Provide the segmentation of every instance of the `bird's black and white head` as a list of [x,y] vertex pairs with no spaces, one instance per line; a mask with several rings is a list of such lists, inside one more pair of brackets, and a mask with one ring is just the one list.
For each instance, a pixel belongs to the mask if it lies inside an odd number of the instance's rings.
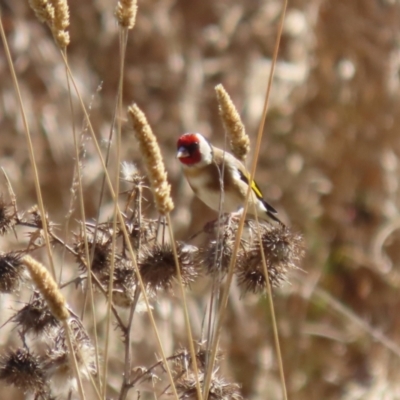
[[185,133],[178,139],[177,146],[177,157],[182,164],[186,167],[202,167],[211,164],[213,161],[213,149],[211,145],[204,136],[198,133]]

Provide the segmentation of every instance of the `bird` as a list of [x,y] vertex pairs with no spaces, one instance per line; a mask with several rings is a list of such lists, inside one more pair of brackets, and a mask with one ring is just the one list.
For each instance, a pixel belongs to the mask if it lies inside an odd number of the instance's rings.
[[[178,138],[177,145],[177,152],[176,156],[182,165],[184,174],[195,195],[210,208],[216,211],[220,210],[225,213],[242,213],[249,185],[251,186],[248,209],[248,214],[254,216],[256,212],[258,217],[273,223],[278,223],[282,226],[285,226],[277,216],[277,211],[264,200],[260,188],[254,180],[250,181],[250,175],[243,163],[228,152],[214,146],[200,133],[185,133]],[[221,192],[223,192],[222,207],[220,207],[221,199]]]

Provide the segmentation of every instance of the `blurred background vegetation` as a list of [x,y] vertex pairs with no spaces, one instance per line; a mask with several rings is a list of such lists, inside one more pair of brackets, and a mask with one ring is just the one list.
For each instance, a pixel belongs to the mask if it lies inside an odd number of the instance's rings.
[[[268,200],[294,229],[304,234],[307,250],[302,272],[290,276],[291,283],[274,294],[289,399],[400,399],[400,351],[399,286],[400,236],[399,199],[400,39],[400,3],[396,0],[297,0],[289,1],[256,177]],[[124,104],[135,102],[144,110],[161,146],[173,192],[176,207],[172,215],[177,236],[183,240],[215,215],[194,199],[175,158],[175,141],[182,132],[199,131],[221,146],[225,141],[213,87],[222,82],[240,111],[248,133],[255,143],[283,1],[272,0],[140,0],[136,25],[129,35],[124,82]],[[38,22],[26,1],[1,0],[2,18],[9,41],[34,143],[45,204],[52,219],[62,226],[69,207],[74,161],[71,122],[63,61],[48,29]],[[90,114],[97,136],[107,143],[115,106],[119,73],[118,28],[113,14],[116,2],[105,0],[70,0],[71,26],[68,60],[86,104],[91,106]],[[230,300],[228,322],[223,334],[226,375],[241,385],[244,397],[251,399],[280,399],[279,377],[266,298],[251,295],[238,300],[236,295]],[[37,203],[21,117],[2,45],[0,48],[0,165],[9,175],[21,209]],[[83,133],[85,196],[88,219],[95,218],[102,175],[100,166],[75,97],[75,122]],[[123,121],[123,160],[142,163],[127,119]],[[0,324],[5,321],[10,310],[18,307],[14,298],[1,296]],[[179,343],[178,322],[172,327],[165,323],[165,342]],[[0,347],[11,346],[14,340],[11,328],[0,329]],[[1,241],[1,251],[17,245],[9,236]],[[146,338],[145,327],[138,327],[137,343]],[[0,389],[0,398],[9,398],[14,391]],[[165,308],[158,318],[168,320],[171,310]],[[148,360],[137,353],[138,364]]]

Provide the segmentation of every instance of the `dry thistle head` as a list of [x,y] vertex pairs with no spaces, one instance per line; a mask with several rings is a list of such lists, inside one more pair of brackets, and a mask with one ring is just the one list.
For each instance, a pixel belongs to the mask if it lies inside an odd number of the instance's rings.
[[259,224],[261,239],[260,243],[256,223],[251,228],[255,237],[254,241],[247,250],[237,269],[238,283],[245,292],[250,291],[256,293],[260,293],[264,291],[266,287],[266,278],[264,272],[263,261],[260,247],[263,247],[270,285],[274,287],[279,287],[283,282],[287,281],[287,272],[291,269],[299,268],[299,264],[304,256],[304,248],[303,239],[300,234],[291,232],[286,226],[274,227],[268,224]]
[[[213,400],[244,400],[240,392],[240,386],[235,383],[229,382],[224,378],[217,375],[215,371],[212,376],[209,390],[208,399]],[[194,400],[198,400],[196,385],[196,377],[193,372],[181,374],[181,376],[176,382],[176,388],[179,394],[179,399]],[[204,374],[200,373],[198,377],[201,383],[204,381]]]
[[149,179],[154,196],[155,203],[158,211],[161,215],[165,215],[172,211],[174,205],[170,194],[171,190],[171,187],[167,180],[167,175],[165,167],[157,141],[150,127],[144,114],[135,103],[128,108],[128,113],[131,119],[136,138],[139,143],[141,153],[143,157]]
[[22,281],[25,269],[23,264],[21,261],[21,253],[10,252],[0,254],[0,293],[11,293],[18,290]]
[[[177,276],[176,268],[173,250],[171,244],[161,244],[155,243],[149,246],[143,246],[139,258],[139,270],[144,284],[149,291],[154,293],[160,290],[167,290],[171,288],[174,280]],[[183,283],[187,285],[191,284],[198,277],[198,271],[195,264],[195,258],[197,251],[196,247],[177,242],[176,244],[179,266]]]
[[36,336],[44,334],[49,334],[51,330],[60,326],[59,322],[50,311],[46,303],[38,292],[34,292],[31,301],[27,304],[13,316],[12,321],[20,327],[23,335],[31,333]]
[[245,161],[245,160],[250,149],[250,140],[248,136],[245,132],[245,128],[237,111],[229,95],[221,84],[220,84],[215,87],[215,89],[219,106],[219,113],[222,120],[224,128],[230,140],[230,145],[233,155],[241,161]]
[[51,312],[58,320],[62,321],[68,319],[70,314],[66,306],[66,302],[56,283],[46,268],[40,263],[27,254],[21,260],[22,264],[26,266],[38,290],[45,300]]
[[[125,258],[121,258],[115,261],[114,275],[113,286],[113,291],[112,295],[114,304],[121,307],[128,307],[133,303],[136,286],[136,276],[134,268],[131,261]],[[108,281],[106,286],[108,288]]]
[[2,195],[0,197],[0,235],[3,236],[9,231],[13,228],[17,221],[17,216],[16,218],[15,212],[11,204],[6,204]]
[[[111,249],[112,237],[112,233],[106,230],[98,229],[95,238],[93,233],[88,229],[86,229],[87,240],[88,244],[89,255],[91,255],[94,247],[94,253],[91,268],[94,273],[100,277],[109,273],[110,266]],[[79,266],[79,268],[83,271],[87,272],[85,244],[83,233],[81,232],[76,238],[74,249],[77,254],[77,259]]]
[[[69,351],[66,339],[64,327],[57,330],[52,338],[53,342],[51,346],[49,346],[43,366],[51,384],[52,393],[58,395],[63,399],[66,395],[76,384],[73,370],[71,366]],[[89,374],[96,374],[95,355],[94,347],[87,333],[78,317],[74,315],[68,320],[68,324],[71,334],[72,343],[81,377],[88,377]]]
[[137,10],[137,0],[120,0],[117,5],[115,12],[116,17],[119,25],[123,28],[131,29],[134,27],[136,18]]
[[24,392],[28,392],[43,396],[49,391],[46,383],[45,374],[39,357],[31,353],[26,349],[21,348],[6,355],[1,357],[0,362],[0,380],[4,381],[8,384],[16,387]]
[[[198,260],[199,264],[203,266],[208,274],[217,275],[220,273],[226,274],[228,272],[236,239],[238,226],[238,219],[229,218],[223,221],[217,220],[207,224],[204,230],[208,237],[206,240],[206,246],[199,249]],[[241,256],[242,251],[242,247],[239,247],[236,263]],[[245,243],[242,239],[242,245]]]

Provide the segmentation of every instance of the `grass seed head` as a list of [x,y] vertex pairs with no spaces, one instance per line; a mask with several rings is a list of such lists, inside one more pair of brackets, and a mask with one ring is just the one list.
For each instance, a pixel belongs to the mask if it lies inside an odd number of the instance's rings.
[[119,25],[124,28],[131,29],[134,27],[136,18],[137,10],[137,0],[120,0],[117,5],[115,12],[116,17]]
[[215,87],[219,107],[219,111],[226,133],[228,136],[230,141],[230,145],[233,155],[241,161],[245,161],[250,149],[250,140],[248,136],[245,132],[245,128],[237,111],[229,95],[221,84],[220,84]]
[[128,108],[128,113],[130,117],[136,138],[139,143],[141,153],[143,157],[146,168],[153,193],[155,202],[158,212],[162,215],[168,214],[174,207],[174,206],[171,196],[171,186],[167,180],[167,175],[165,167],[157,140],[152,131],[143,112],[134,104]]

